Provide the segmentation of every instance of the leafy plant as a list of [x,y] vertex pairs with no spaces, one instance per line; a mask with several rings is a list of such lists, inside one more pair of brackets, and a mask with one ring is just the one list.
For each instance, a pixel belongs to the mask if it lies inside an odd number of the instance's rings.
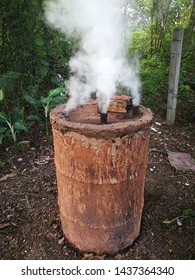
[[192,123],[189,123],[185,125],[185,128],[188,130],[192,130],[193,128]]
[[[7,71],[6,73],[0,76],[0,85],[1,91],[6,91],[13,92],[15,90],[15,86],[17,82],[17,81],[21,75],[20,74],[20,73],[12,71]],[[1,101],[1,97],[0,99]]]
[[5,168],[3,167],[7,164],[5,162],[1,161],[0,162],[0,169]]
[[9,108],[6,102],[5,95],[3,89],[0,89],[0,105],[5,105],[0,107],[1,108],[0,115],[0,144],[2,144],[4,138],[11,136],[11,137],[15,143],[16,141],[16,135],[21,132],[24,131],[28,131],[27,125],[25,124],[24,117],[24,108],[16,108],[12,111],[10,113]]
[[162,138],[166,140],[168,140],[170,138],[170,134],[166,132],[162,134]]
[[4,92],[2,88],[0,91],[0,100],[1,102],[4,98]]
[[45,124],[46,136],[48,137],[49,132],[48,129],[48,119],[49,113],[53,107],[54,108],[57,104],[64,102],[65,101],[64,97],[59,94],[64,93],[62,92],[66,91],[66,88],[55,88],[57,89],[50,90],[47,97],[41,97],[40,101],[43,108],[44,108]]
[[49,134],[48,127],[48,119],[50,111],[58,104],[66,102],[66,100],[63,95],[60,95],[63,93],[67,91],[66,87],[58,87],[60,88],[53,89],[49,91],[46,97],[45,96],[41,96],[40,99],[36,99],[29,95],[25,95],[24,97],[27,102],[32,105],[32,106],[34,110],[29,116],[28,119],[29,120],[41,121],[42,117],[42,115],[44,115],[45,123],[45,130],[47,138]]
[[195,218],[195,211],[192,210],[187,208],[188,209],[184,209],[182,212],[182,214],[181,219],[184,220],[191,218]]
[[195,218],[195,211],[188,208],[186,209],[185,209],[182,211],[181,220],[186,221],[187,221],[187,227],[188,229],[192,229],[193,227],[194,222],[193,224],[193,222]]
[[6,132],[7,128],[5,127],[0,127],[0,144],[4,143],[3,142],[3,140],[6,136]]
[[143,59],[141,62],[140,73],[142,82],[143,100],[145,103],[145,105],[151,107],[154,111],[158,109],[162,109],[163,103],[165,106],[165,99],[164,101],[165,96],[164,92],[167,92],[168,88],[168,68],[165,62],[166,61],[161,60],[161,58],[153,55],[153,56],[146,58],[148,59]]
[[0,128],[0,144],[2,144],[3,140],[7,135],[11,134],[11,136],[14,142],[16,142],[16,135],[21,132],[24,131],[28,132],[28,129],[24,121],[24,110],[21,108],[15,108],[11,114],[10,113],[0,112],[0,122],[1,122],[3,126],[1,127]]
[[13,154],[19,154],[23,152],[24,152],[25,148],[24,145],[23,145],[20,143],[16,143],[12,148],[11,150],[15,153]]

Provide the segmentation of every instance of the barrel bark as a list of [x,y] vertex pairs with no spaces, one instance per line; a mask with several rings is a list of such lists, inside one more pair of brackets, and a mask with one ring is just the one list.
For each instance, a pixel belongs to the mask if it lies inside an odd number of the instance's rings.
[[[73,124],[67,121],[60,115],[61,107],[57,107],[50,116],[53,130],[55,157],[58,191],[58,200],[61,222],[63,231],[68,240],[79,249],[87,252],[114,253],[132,244],[135,239],[139,235],[143,205],[144,205],[144,186],[146,174],[150,128],[152,117],[151,112],[143,107],[141,109],[144,115],[135,121],[127,122],[121,126],[121,133],[119,133],[120,129],[120,125],[88,125],[85,131],[81,124]],[[112,133],[102,133],[101,128],[105,130],[106,126]]]

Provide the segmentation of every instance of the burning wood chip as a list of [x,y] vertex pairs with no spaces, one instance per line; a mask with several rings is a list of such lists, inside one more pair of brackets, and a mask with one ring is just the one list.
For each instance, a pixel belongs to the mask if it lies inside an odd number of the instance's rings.
[[131,109],[132,105],[132,97],[128,96],[114,96],[111,100],[108,110],[108,112],[115,113],[126,113]]
[[134,116],[138,115],[139,111],[139,106],[133,106],[132,101],[132,97],[130,96],[126,96],[122,95],[120,96],[116,96],[112,97],[106,114],[101,112],[100,111],[98,105],[97,108],[98,112],[100,115],[100,124],[107,124],[107,114],[108,113],[128,113],[131,109]]

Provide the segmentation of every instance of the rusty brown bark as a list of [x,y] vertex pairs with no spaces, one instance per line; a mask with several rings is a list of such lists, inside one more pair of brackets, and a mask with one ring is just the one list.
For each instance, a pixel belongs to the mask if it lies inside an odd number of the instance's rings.
[[58,201],[62,226],[64,232],[69,241],[81,250],[88,251],[114,253],[132,244],[135,239],[139,234],[140,228],[142,211],[144,203],[144,185],[146,172],[149,136],[152,117],[151,112],[140,105],[141,117],[131,121],[127,121],[120,124],[96,125],[77,123],[73,123],[64,119],[61,113],[63,107],[57,107],[51,114],[51,121],[53,129],[58,190]]

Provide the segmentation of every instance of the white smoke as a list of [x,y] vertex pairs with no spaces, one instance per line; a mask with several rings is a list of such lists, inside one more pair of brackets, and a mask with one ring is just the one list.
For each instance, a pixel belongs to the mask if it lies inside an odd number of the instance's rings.
[[110,99],[116,92],[117,85],[126,86],[131,92],[134,106],[138,106],[140,102],[140,96],[139,92],[140,84],[136,69],[135,64],[130,65],[126,58],[125,47],[125,33],[124,16],[122,12],[122,0],[50,0],[45,7],[45,13],[47,21],[56,28],[69,36],[73,36],[76,34],[81,36],[80,45],[80,50],[71,59],[69,63],[72,73],[68,85],[71,97],[66,107],[66,111],[73,109],[79,104],[85,103],[89,99],[92,92],[96,92],[100,111],[105,114],[108,108]]

